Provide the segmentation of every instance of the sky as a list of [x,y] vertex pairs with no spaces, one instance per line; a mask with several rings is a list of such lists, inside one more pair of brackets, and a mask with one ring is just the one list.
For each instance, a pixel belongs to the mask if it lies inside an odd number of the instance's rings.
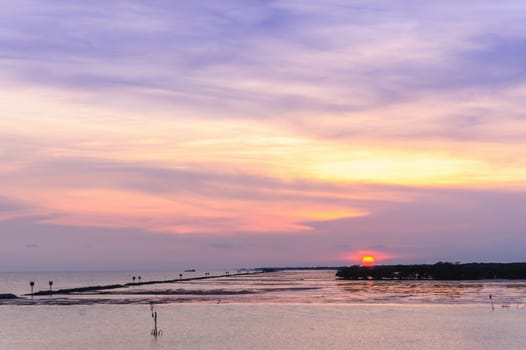
[[0,271],[67,270],[137,270],[279,266],[357,265],[362,255],[374,255],[377,263],[492,262],[525,261],[526,218],[526,1],[496,1],[279,0],[124,1],[0,0]]

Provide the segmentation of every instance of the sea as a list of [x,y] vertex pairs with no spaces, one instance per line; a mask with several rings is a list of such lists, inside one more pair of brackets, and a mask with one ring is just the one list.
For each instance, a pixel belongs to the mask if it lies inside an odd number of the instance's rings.
[[[239,271],[226,271],[103,272],[0,273],[0,293],[14,293],[20,298],[0,300],[0,349],[294,349],[526,349],[526,281],[493,280],[475,281],[353,281],[337,280],[334,270],[286,270],[277,272]],[[30,281],[34,281],[34,291],[49,290],[51,281],[53,290],[105,285],[122,284],[119,288],[68,294],[56,294],[31,297]],[[153,314],[157,313],[157,327],[162,335],[155,336],[150,333],[155,328]],[[171,280],[167,283],[143,284],[143,282]]]

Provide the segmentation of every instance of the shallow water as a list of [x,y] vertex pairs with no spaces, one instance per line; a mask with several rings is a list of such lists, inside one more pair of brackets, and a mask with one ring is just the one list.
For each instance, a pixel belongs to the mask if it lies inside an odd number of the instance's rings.
[[[499,307],[503,305],[526,308],[526,281],[498,281],[494,280],[478,281],[347,281],[335,279],[335,270],[323,270],[319,271],[285,271],[270,273],[242,275],[235,275],[202,280],[177,281],[172,283],[165,283],[130,286],[123,288],[73,294],[36,297],[34,303],[47,304],[140,303],[146,303],[154,298],[160,303],[183,302],[193,302],[208,303],[217,301],[235,303],[382,303],[409,304],[478,304],[482,303]],[[125,283],[131,273],[65,273],[54,275],[58,278],[54,285],[55,289],[119,283],[122,279]],[[27,276],[19,274],[15,280],[12,275],[0,274],[0,292],[9,292],[21,295],[28,292]],[[153,272],[143,274],[142,281],[171,279],[179,277],[179,272]],[[0,303],[28,303],[29,297],[25,296],[21,299],[13,301],[0,301]],[[183,273],[184,278],[204,276],[202,272]]]
[[526,319],[526,312],[518,310],[490,310],[480,305],[422,305],[362,304],[358,305],[328,304],[167,304],[158,306],[159,326],[164,332],[161,337],[155,338],[148,333],[153,326],[148,305],[3,306],[1,310],[0,329],[0,349],[22,349],[396,349],[523,349],[526,342],[523,326]]
[[[526,349],[526,337],[522,329],[526,319],[526,281],[336,281],[333,271],[283,271],[278,272],[139,286],[89,293],[40,297],[32,301],[28,298],[0,301],[0,349],[284,349]],[[149,307],[150,300],[156,302],[162,336],[157,338],[149,335],[153,324]],[[64,282],[69,287],[83,287],[88,278],[84,274]],[[107,284],[115,276],[102,273],[102,277],[92,276],[91,284]],[[9,292],[3,284],[1,292]],[[156,280],[160,275],[152,273]]]
[[[0,293],[13,293],[17,295],[23,295],[31,292],[29,281],[35,282],[34,291],[45,290],[49,289],[49,281],[53,281],[53,290],[90,286],[119,284],[124,284],[133,282],[132,276],[135,276],[137,282],[140,275],[142,282],[154,280],[166,280],[179,278],[180,273],[185,278],[203,276],[204,272],[164,271],[142,272],[116,271],[97,271],[93,272],[0,272]],[[217,275],[224,274],[224,271],[219,272],[211,272],[212,275]]]

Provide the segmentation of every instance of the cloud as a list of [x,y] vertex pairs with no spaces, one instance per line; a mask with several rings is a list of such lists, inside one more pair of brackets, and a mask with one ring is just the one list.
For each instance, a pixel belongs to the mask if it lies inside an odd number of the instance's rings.
[[521,259],[520,250],[510,246],[509,242],[522,242],[523,229],[520,218],[526,215],[526,205],[524,192],[518,191],[480,190],[426,189],[408,190],[409,194],[415,190],[419,195],[417,200],[381,207],[371,215],[353,220],[344,219],[320,223],[310,223],[314,228],[313,232],[323,232],[343,238],[347,237],[348,242],[352,242],[355,250],[370,249],[381,246],[381,251],[398,256],[398,259],[415,260],[432,262],[432,259],[471,261],[483,260],[490,261],[517,261]]
[[[522,235],[521,219],[525,214],[524,193],[520,191],[489,189],[440,189],[377,185],[349,185],[307,181],[285,181],[273,178],[243,174],[201,173],[195,170],[165,169],[148,165],[89,159],[63,159],[35,165],[32,169],[24,169],[19,175],[36,173],[51,186],[50,191],[64,197],[65,202],[39,204],[52,207],[56,214],[36,220],[37,225],[51,224],[74,227],[90,226],[94,232],[120,228],[127,230],[153,230],[159,232],[184,232],[185,227],[198,236],[213,233],[218,238],[209,243],[211,248],[228,248],[237,251],[246,245],[242,241],[249,236],[260,237],[263,233],[280,245],[289,240],[285,238],[293,230],[296,236],[306,238],[302,228],[309,228],[308,236],[327,245],[327,259],[341,257],[351,250],[380,249],[393,256],[424,260],[430,257],[448,255],[448,248],[480,251],[493,246],[498,248],[494,256],[504,260],[502,245],[507,241],[517,241]],[[367,212],[368,216],[345,219],[314,214],[334,207],[345,208],[357,208]],[[78,191],[85,186],[88,190],[85,195],[80,192],[69,200],[73,187]],[[310,220],[303,219],[294,212],[298,209],[305,209]],[[177,201],[189,204],[187,212],[178,210]],[[226,210],[199,211],[199,205],[209,208],[222,207]],[[131,207],[124,208],[114,197],[125,196],[122,203],[130,203]],[[92,209],[92,200],[101,201],[97,209]],[[273,221],[279,226],[270,226],[261,219]],[[113,188],[102,193],[98,188]],[[276,208],[270,211],[263,208],[271,206]],[[85,201],[87,206],[76,204]],[[237,207],[237,212],[228,212]],[[52,184],[55,177],[60,180]],[[134,193],[144,193],[134,197]]]
[[[19,7],[6,7],[2,15],[5,19],[0,40],[4,55],[0,69],[17,84],[35,84],[69,90],[76,103],[96,104],[117,110],[172,111],[207,119],[228,118],[253,118],[276,119],[297,130],[328,138],[351,138],[373,136],[388,138],[430,138],[501,140],[509,135],[499,135],[498,121],[503,118],[523,120],[518,102],[488,105],[484,101],[499,93],[501,101],[509,100],[501,91],[524,85],[523,49],[524,5],[519,2],[511,2],[506,5],[483,1],[475,11],[469,4],[442,1],[440,5],[424,4],[408,6],[400,2],[357,2],[352,5],[337,0],[321,5],[308,1],[266,2],[158,2],[152,3],[108,1],[86,3],[26,1]],[[317,121],[320,114],[328,121],[320,128]],[[431,110],[435,105],[446,106],[437,112]],[[180,113],[172,113],[170,119],[180,119]],[[407,105],[414,106],[407,118]],[[488,124],[481,131],[480,123]]]
[[22,208],[23,206],[19,203],[15,201],[10,200],[7,198],[0,196],[0,212],[8,212],[17,210]]
[[[4,52],[4,71],[26,82],[83,90],[101,89],[114,98],[97,102],[120,108],[127,108],[118,100],[133,97],[130,106],[148,109],[185,108],[196,111],[203,117],[273,118],[283,113],[330,112],[343,117],[347,113],[414,100],[438,91],[516,84],[525,81],[516,74],[521,62],[513,48],[523,40],[514,34],[522,28],[521,3],[515,2],[495,16],[496,9],[504,9],[485,1],[476,12],[458,10],[469,5],[449,2],[433,5],[406,6],[402,3],[358,3],[354,6],[334,0],[321,6],[308,1],[280,2],[172,2],[126,3],[111,1],[84,4],[59,1],[52,4],[32,0],[19,8],[6,8],[4,34],[0,39]],[[492,39],[491,33],[504,22],[511,29]],[[516,14],[511,20],[508,13]]]
[[22,216],[28,216],[32,214],[36,208],[27,202],[3,196],[0,196],[0,221],[6,220]]
[[[454,260],[519,257],[520,229],[526,163],[524,99],[526,92],[524,72],[526,5],[520,1],[471,3],[454,1],[409,3],[402,1],[325,1],[295,0],[273,1],[137,1],[97,0],[89,2],[22,0],[4,4],[0,16],[0,98],[4,102],[0,117],[0,219],[4,228],[27,228],[29,236],[16,242],[17,249],[33,242],[50,257],[54,252],[34,235],[42,229],[52,242],[59,242],[69,229],[85,238],[79,241],[72,236],[66,242],[92,245],[94,255],[118,251],[118,238],[134,236],[127,249],[137,252],[149,238],[164,254],[154,264],[164,265],[171,254],[203,247],[215,258],[241,262],[286,263],[302,262],[307,255],[317,262],[337,261],[350,252],[379,247],[391,256],[417,260],[454,256]],[[120,251],[112,264],[130,264]],[[178,249],[163,251],[163,244],[173,244]],[[88,253],[79,264],[90,265]],[[10,229],[10,240],[19,233]],[[76,258],[66,254],[62,262]]]
[[[377,200],[369,191],[358,186],[347,194],[338,193],[343,187],[334,184],[309,181],[284,181],[276,178],[239,173],[228,173],[201,171],[194,169],[178,169],[158,167],[152,164],[119,162],[93,159],[62,159],[39,162],[10,173],[8,177],[17,177],[17,186],[8,191],[11,195],[29,202],[42,214],[51,215],[44,218],[42,222],[76,226],[125,227],[137,227],[156,232],[190,233],[263,232],[293,232],[308,230],[308,226],[298,224],[308,219],[321,220],[366,215],[366,211],[357,208],[361,203]],[[46,183],[45,187],[39,186],[42,181]]]
[[[206,235],[156,235],[137,229],[127,229],[82,227],[42,224],[38,218],[30,219],[26,218],[0,222],[0,229],[5,235],[0,250],[0,269],[4,271],[23,270],[35,271],[64,269],[73,270],[98,270],[102,269],[121,270],[151,270],[164,269],[174,270],[191,267],[215,270],[234,267],[249,267],[324,263],[338,261],[330,255],[330,244],[320,237],[308,235],[293,236],[276,234],[243,235],[227,234],[221,237]],[[40,248],[32,250],[30,255],[24,246],[28,241],[37,243]]]
[[[369,231],[376,227],[384,227],[386,222],[409,233],[420,230],[429,231],[422,220],[438,220],[431,225],[437,235],[441,226],[450,221],[459,224],[464,217],[467,222],[477,222],[474,217],[488,209],[484,206],[469,210],[471,204],[463,209],[463,196],[472,201],[474,196],[486,193],[489,199],[484,198],[479,201],[492,203],[498,198],[510,199],[513,194],[522,191],[509,189],[502,192],[482,188],[471,192],[452,188],[446,191],[422,187],[344,183],[307,179],[284,179],[245,172],[224,171],[220,168],[213,171],[209,168],[171,168],[152,163],[116,161],[92,158],[59,158],[40,161],[15,170],[0,178],[5,180],[17,178],[16,186],[5,190],[12,197],[31,204],[32,208],[26,215],[38,213],[47,217],[42,222],[74,226],[124,227],[137,228],[157,232],[216,234],[236,233],[281,232],[297,233],[302,231],[331,232],[340,230],[338,222],[349,222],[351,226],[361,227],[360,223],[366,222]],[[475,227],[479,230],[500,226],[507,227],[510,223],[488,215],[493,223]],[[510,217],[508,222],[517,223],[517,217]],[[501,207],[510,208],[514,203],[505,203]],[[412,229],[406,228],[413,219]],[[383,228],[379,235],[387,234]]]
[[[337,220],[309,223],[313,230],[292,235],[286,232],[258,233],[224,232],[212,235],[200,233],[190,235],[152,234],[140,228],[85,227],[43,223],[42,217],[12,219],[0,223],[3,240],[0,249],[0,266],[4,269],[52,269],[67,265],[69,269],[150,269],[186,267],[221,268],[232,266],[342,265],[357,262],[346,260],[353,252],[373,250],[382,253],[387,258],[381,263],[405,263],[447,261],[520,261],[523,256],[524,237],[522,223],[526,208],[525,193],[472,190],[438,190],[405,188],[406,193],[417,199],[411,202],[384,203],[376,209],[374,215],[350,220]],[[39,246],[27,256],[26,242]]]
[[[371,194],[373,187],[378,194],[383,191],[382,186],[349,185],[304,179],[286,180],[274,177],[243,172],[215,170],[215,172],[208,168],[199,169],[190,167],[186,168],[172,168],[153,163],[116,161],[107,159],[89,158],[59,158],[57,159],[44,159],[21,168],[8,176],[17,176],[20,182],[27,181],[28,185],[33,181],[45,179],[47,185],[53,189],[85,188],[120,188],[124,190],[139,191],[154,195],[174,195],[193,193],[209,197],[263,200],[273,198],[279,200],[304,200],[309,197],[322,202],[330,199],[342,203],[350,199],[361,201],[383,199]],[[326,197],[344,190],[352,190],[342,199]],[[396,198],[395,190],[387,198]],[[385,188],[385,192],[389,192],[390,188]]]

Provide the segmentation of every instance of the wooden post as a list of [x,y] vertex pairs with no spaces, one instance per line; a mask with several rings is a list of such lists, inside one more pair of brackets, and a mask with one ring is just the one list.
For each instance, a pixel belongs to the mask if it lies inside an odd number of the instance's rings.
[[31,293],[31,300],[33,300],[34,288],[35,283],[34,281],[30,281]]

